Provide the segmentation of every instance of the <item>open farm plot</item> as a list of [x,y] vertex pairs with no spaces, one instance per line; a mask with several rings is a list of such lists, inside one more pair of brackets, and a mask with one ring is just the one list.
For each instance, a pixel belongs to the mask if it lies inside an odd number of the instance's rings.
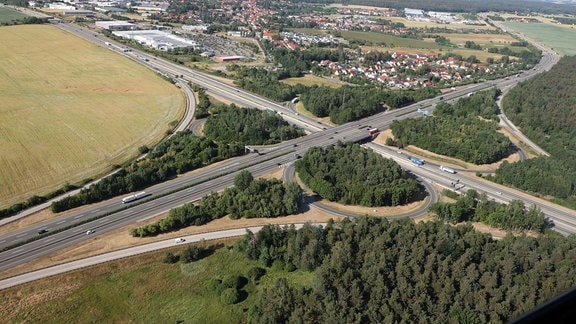
[[12,21],[16,21],[24,18],[27,17],[27,16],[14,10],[8,8],[2,7],[0,7],[0,24],[11,23]]
[[493,47],[497,45],[502,45],[509,46],[510,43],[515,42],[519,42],[515,38],[508,34],[477,33],[431,33],[434,35],[442,36],[446,38],[453,44],[464,44],[468,41],[472,41],[485,47]]
[[345,84],[341,81],[336,79],[325,78],[308,74],[307,74],[302,77],[285,79],[280,82],[282,82],[290,85],[294,85],[301,84],[305,86],[311,86],[315,85],[324,86],[332,88],[338,88]]
[[467,58],[471,56],[475,56],[481,62],[486,63],[488,58],[493,58],[491,59],[497,60],[501,59],[503,55],[502,54],[492,53],[488,53],[487,51],[475,50],[460,48],[450,49],[449,53],[452,53],[460,55],[464,58]]
[[169,123],[180,118],[186,102],[179,89],[144,67],[103,47],[93,45],[52,26],[23,25],[0,28],[0,89],[0,205],[1,209],[35,194],[40,195],[60,187],[66,182],[75,183],[83,179],[98,176],[109,170],[111,165],[123,163],[137,155],[137,146],[152,145],[158,142],[170,128]]
[[551,25],[543,23],[532,23],[510,22],[506,22],[504,25],[515,31],[525,34],[528,37],[547,45],[552,48],[561,55],[576,55],[576,29],[562,27],[558,25]]
[[495,30],[496,28],[487,24],[485,25],[469,25],[458,23],[453,23],[449,24],[441,23],[430,21],[425,21],[409,20],[405,18],[401,17],[386,17],[383,19],[387,20],[398,23],[398,22],[403,23],[406,27],[413,28],[438,28],[454,30],[466,30],[470,31],[479,30]]
[[373,32],[345,31],[341,32],[342,37],[349,41],[354,40],[358,40],[372,43],[374,45],[380,45],[388,47],[399,47],[417,49],[432,49],[436,50],[441,48],[441,46],[437,44],[428,42],[422,40],[410,38],[405,38],[381,33]]

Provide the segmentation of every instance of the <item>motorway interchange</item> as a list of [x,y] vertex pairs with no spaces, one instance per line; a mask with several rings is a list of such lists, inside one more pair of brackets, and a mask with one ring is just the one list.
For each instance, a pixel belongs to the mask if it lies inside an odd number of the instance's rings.
[[[218,81],[209,76],[135,50],[123,52],[120,45],[116,43],[119,55],[124,55],[157,71],[182,81],[194,83],[207,90],[207,94],[215,94],[241,106],[263,109],[272,108],[281,113],[284,119],[306,130],[307,136],[278,144],[266,150],[265,154],[250,154],[229,160],[216,167],[209,167],[191,177],[182,177],[147,188],[148,197],[128,204],[122,204],[122,197],[94,204],[24,229],[0,236],[0,248],[6,248],[18,242],[29,242],[0,252],[0,271],[5,271],[40,257],[86,240],[93,236],[147,219],[188,202],[194,201],[211,192],[221,190],[233,184],[233,178],[242,170],[246,169],[256,177],[269,173],[281,166],[291,166],[298,155],[303,155],[309,147],[334,145],[339,141],[350,141],[363,142],[369,139],[368,128],[387,129],[394,120],[421,117],[423,109],[432,112],[437,99],[429,99],[410,106],[382,113],[357,121],[334,127],[297,113],[290,108]],[[460,173],[453,174],[440,170],[439,166],[428,162],[421,166],[409,162],[405,155],[375,143],[371,142],[363,145],[383,155],[396,161],[404,168],[421,178],[428,189],[433,184],[453,190],[458,188],[462,191],[473,189],[487,194],[490,198],[503,202],[522,200],[527,206],[538,205],[548,218],[554,222],[555,229],[564,234],[576,233],[576,221],[574,211],[499,185]],[[549,70],[557,61],[557,57],[544,47],[537,45],[545,53],[537,67],[516,77],[468,85],[442,95],[444,101],[453,101],[470,93],[496,87],[509,87],[541,71]],[[94,36],[94,32],[67,24],[57,24],[61,28],[99,45],[109,47],[104,43],[113,41]],[[40,230],[48,230],[39,237]]]

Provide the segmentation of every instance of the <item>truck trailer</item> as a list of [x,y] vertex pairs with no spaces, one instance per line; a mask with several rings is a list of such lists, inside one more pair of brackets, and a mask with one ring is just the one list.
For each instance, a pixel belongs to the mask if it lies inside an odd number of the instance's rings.
[[438,167],[440,168],[440,170],[453,174],[457,173],[456,172],[454,169],[442,166]]
[[413,163],[420,166],[424,164],[424,160],[419,159],[414,157],[409,156],[408,159],[409,160]]
[[131,195],[122,199],[122,203],[127,203],[132,202],[136,200],[141,199],[150,195],[145,192],[141,192],[133,195]]

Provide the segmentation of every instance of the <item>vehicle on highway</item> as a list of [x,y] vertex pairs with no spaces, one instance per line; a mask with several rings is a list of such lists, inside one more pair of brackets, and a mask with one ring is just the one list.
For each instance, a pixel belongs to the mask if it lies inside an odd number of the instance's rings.
[[39,230],[38,231],[39,236],[40,235],[48,232],[49,231],[45,229],[41,229]]
[[454,169],[443,166],[438,167],[440,168],[440,170],[450,173],[454,174],[457,172]]
[[131,195],[122,199],[122,203],[128,203],[136,200],[141,199],[150,195],[145,192],[141,192],[134,195]]
[[185,242],[185,239],[183,238],[176,238],[175,241],[175,243],[181,243]]
[[424,160],[409,156],[408,155],[408,160],[417,165],[420,166],[424,164]]
[[494,192],[498,195],[502,195],[502,192],[498,191]]
[[87,231],[86,234],[87,235],[89,235],[95,233],[95,230],[91,229]]

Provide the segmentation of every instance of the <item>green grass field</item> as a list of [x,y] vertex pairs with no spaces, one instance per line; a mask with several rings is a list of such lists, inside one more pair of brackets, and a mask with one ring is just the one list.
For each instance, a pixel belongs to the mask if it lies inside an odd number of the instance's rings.
[[27,16],[14,10],[8,8],[0,7],[0,24],[9,23],[25,18]]
[[0,28],[0,99],[2,103],[0,107],[0,209],[21,201],[35,194],[41,195],[60,187],[66,182],[73,183],[108,172],[111,165],[123,163],[137,155],[137,148],[142,145],[153,145],[163,138],[170,122],[181,118],[185,105],[185,98],[178,88],[146,68],[105,48],[86,42],[55,27],[46,25],[20,25]]
[[[223,278],[228,275],[246,276],[247,270],[254,266],[262,266],[256,262],[248,260],[241,254],[223,247],[207,258],[188,264],[165,264],[161,261],[166,252],[159,252],[127,259],[47,279],[27,285],[16,287],[3,291],[0,313],[6,322],[29,323],[176,323],[180,320],[186,323],[238,323],[245,322],[247,309],[253,304],[257,297],[257,293],[263,286],[271,286],[278,277],[286,277],[292,285],[310,287],[314,278],[313,274],[297,270],[289,273],[271,268],[266,269],[267,273],[257,286],[249,281],[242,289],[247,295],[246,299],[235,305],[226,306],[220,302],[218,294],[208,288],[207,283],[213,278]],[[185,247],[173,248],[173,253],[179,253]]]
[[543,23],[531,23],[507,22],[504,25],[533,39],[549,46],[561,55],[576,55],[576,29]]

